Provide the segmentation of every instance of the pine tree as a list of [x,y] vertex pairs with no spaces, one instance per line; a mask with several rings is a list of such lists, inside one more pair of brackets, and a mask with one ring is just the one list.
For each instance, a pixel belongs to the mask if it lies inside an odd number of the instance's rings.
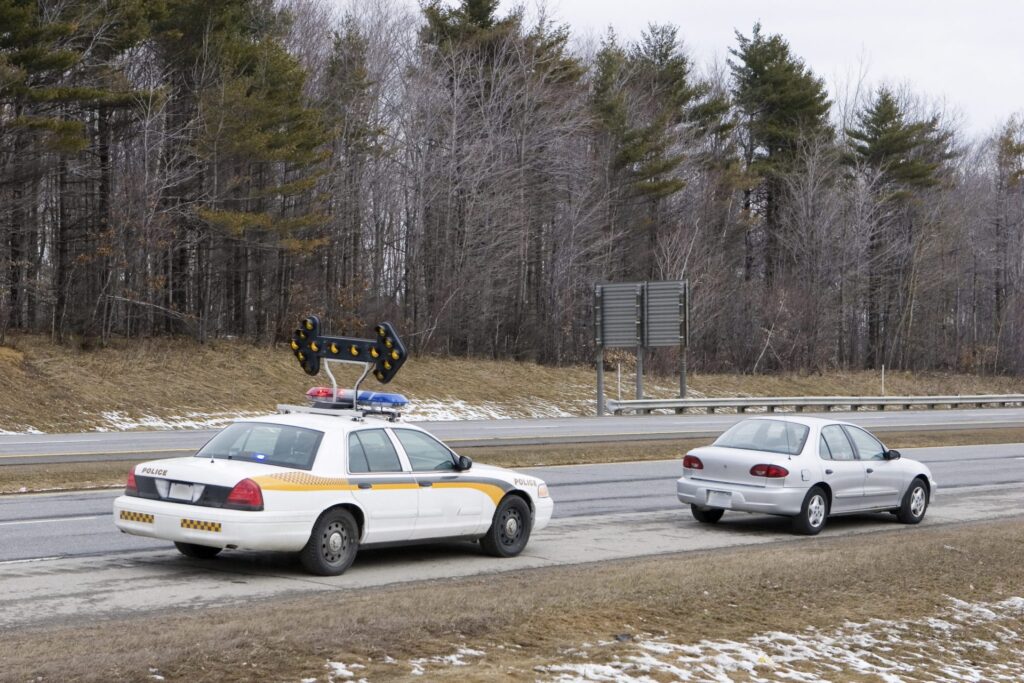
[[[875,171],[880,177],[877,200],[883,219],[868,235],[866,310],[868,327],[866,360],[869,367],[876,367],[886,362],[893,332],[890,320],[900,286],[900,273],[909,268],[907,250],[892,247],[910,243],[914,240],[912,203],[917,192],[938,184],[943,164],[953,156],[949,149],[950,134],[941,130],[937,118],[914,121],[909,120],[904,108],[889,88],[881,87],[872,102],[857,114],[855,126],[846,131],[850,146],[848,161]],[[888,258],[887,252],[897,255]]]
[[[733,57],[729,62],[732,74],[735,103],[742,114],[746,137],[745,159],[748,173],[758,182],[745,191],[745,209],[749,212],[760,212],[765,221],[766,245],[764,256],[766,282],[770,287],[776,276],[782,227],[780,219],[781,181],[783,175],[793,170],[798,159],[801,139],[832,135],[828,119],[830,104],[824,82],[813,74],[800,58],[793,54],[787,41],[777,34],[765,35],[757,22],[749,38],[736,31],[738,46],[730,50]],[[752,263],[748,253],[748,278]]]

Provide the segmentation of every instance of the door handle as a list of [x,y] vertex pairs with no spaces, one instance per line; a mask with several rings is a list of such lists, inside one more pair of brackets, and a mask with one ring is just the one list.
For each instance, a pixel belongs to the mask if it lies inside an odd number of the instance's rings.
[[874,472],[874,469],[872,468],[867,468],[867,473],[869,474]]
[[434,484],[433,483],[432,481],[422,481],[422,480],[418,482],[418,483],[420,487],[430,487]]
[[830,475],[834,473],[832,469],[826,469],[825,472],[826,475]]
[[372,488],[372,484],[363,482],[358,484],[358,488],[361,489],[370,489]]
[[458,479],[458,475],[446,475],[441,477],[442,482],[443,481],[451,481],[456,480]]

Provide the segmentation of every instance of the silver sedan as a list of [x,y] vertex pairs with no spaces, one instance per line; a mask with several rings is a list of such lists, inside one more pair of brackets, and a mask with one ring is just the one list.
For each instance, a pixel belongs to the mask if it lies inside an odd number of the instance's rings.
[[811,417],[768,417],[743,420],[729,429],[711,445],[690,451],[683,459],[683,476],[676,482],[679,501],[690,504],[693,516],[702,523],[716,523],[727,510],[788,516],[792,518],[795,533],[814,535],[822,530],[829,516],[855,513],[889,511],[905,524],[917,524],[922,520],[937,487],[927,466],[889,449],[870,433],[852,424]]

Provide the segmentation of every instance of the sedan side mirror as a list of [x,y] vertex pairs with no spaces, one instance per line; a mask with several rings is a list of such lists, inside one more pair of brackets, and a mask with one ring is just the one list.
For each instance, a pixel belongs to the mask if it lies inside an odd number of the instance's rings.
[[884,454],[884,458],[887,460],[896,460],[901,458],[901,453],[897,450],[887,450]]
[[463,455],[457,456],[456,469],[460,471],[465,471],[471,468],[473,463],[472,459],[467,456]]

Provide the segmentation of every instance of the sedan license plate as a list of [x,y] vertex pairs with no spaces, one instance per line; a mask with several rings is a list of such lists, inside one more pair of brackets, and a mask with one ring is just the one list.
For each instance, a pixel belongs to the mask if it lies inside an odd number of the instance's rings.
[[193,488],[192,484],[177,483],[171,482],[168,497],[171,499],[192,502]]
[[731,492],[715,491],[708,491],[707,496],[707,505],[709,506],[721,508],[731,508]]

